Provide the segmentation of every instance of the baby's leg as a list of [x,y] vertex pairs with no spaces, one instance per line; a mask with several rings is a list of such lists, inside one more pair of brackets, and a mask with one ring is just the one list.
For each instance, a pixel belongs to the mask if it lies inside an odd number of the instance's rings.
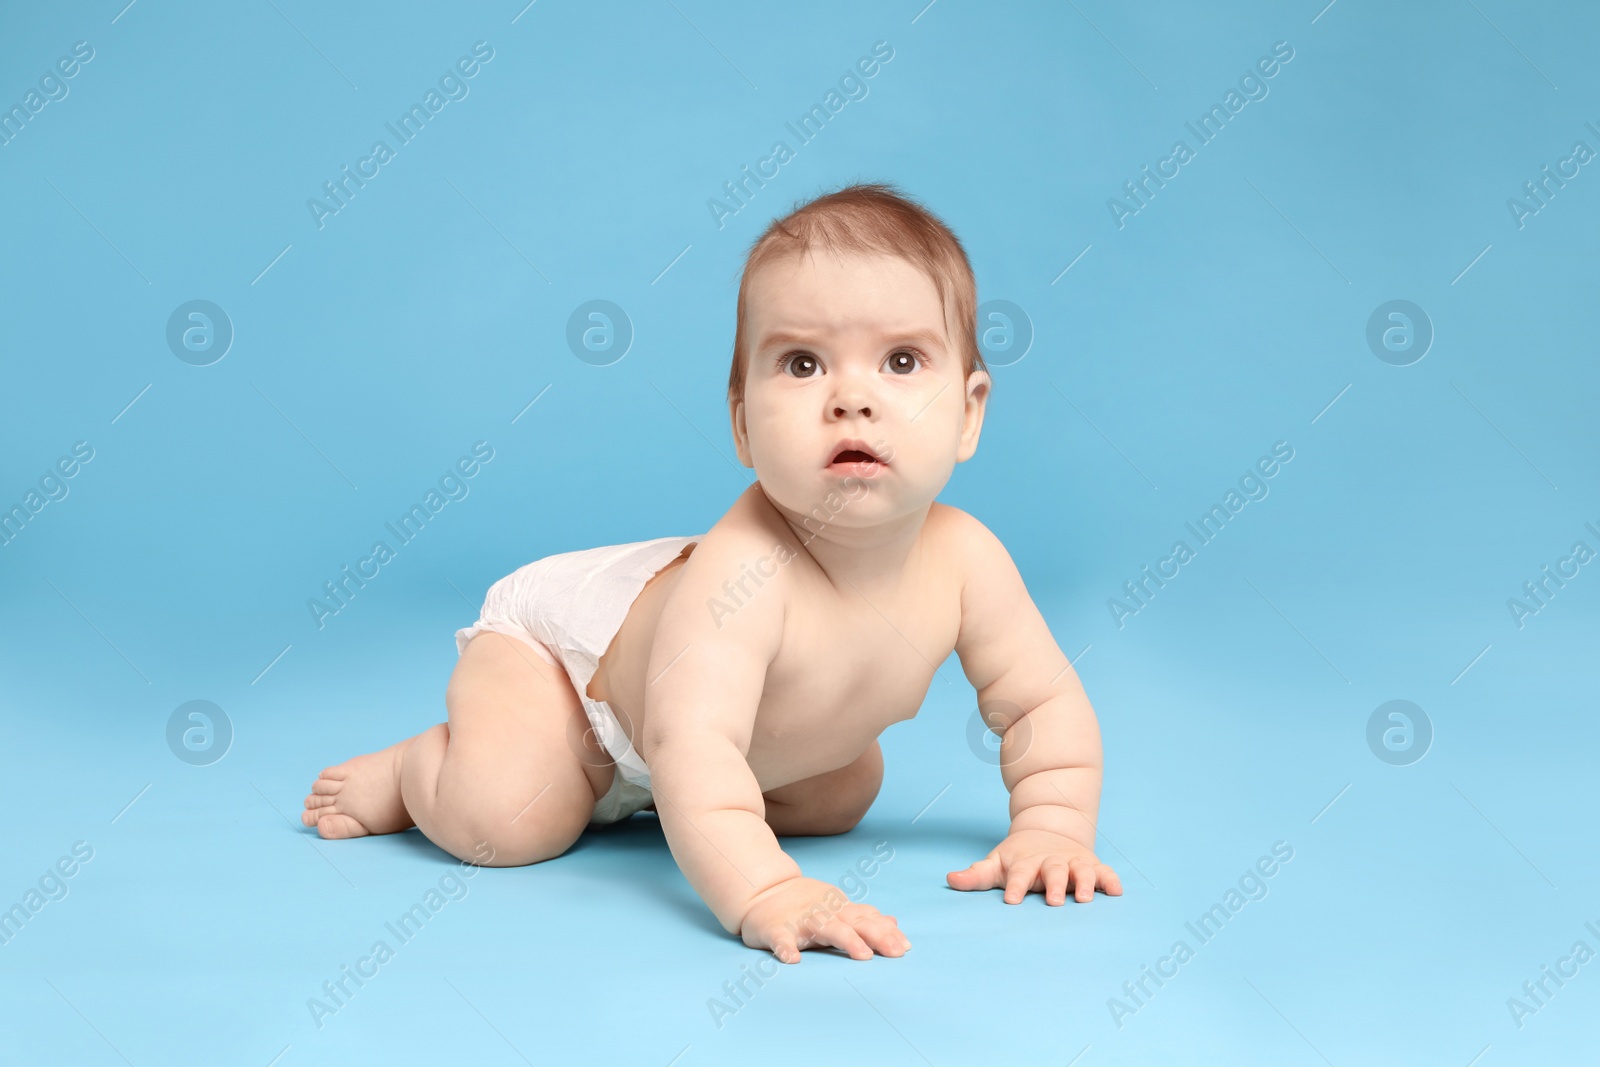
[[810,778],[797,781],[764,793],[766,821],[777,836],[814,836],[843,834],[856,827],[878,795],[885,774],[880,742],[875,739],[861,756],[847,766]]
[[468,642],[451,677],[446,698],[449,720],[397,745],[325,771],[306,801],[305,822],[327,838],[390,832],[416,825],[436,844],[456,857],[487,866],[520,866],[560,855],[579,837],[591,817],[596,800],[609,788],[613,773],[610,757],[596,743],[570,679],[522,643],[502,634],[485,631]]

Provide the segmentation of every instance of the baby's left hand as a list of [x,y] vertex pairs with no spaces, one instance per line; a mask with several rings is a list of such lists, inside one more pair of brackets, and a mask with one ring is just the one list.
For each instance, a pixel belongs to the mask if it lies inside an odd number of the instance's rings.
[[1091,901],[1097,886],[1108,895],[1121,895],[1120,879],[1112,868],[1098,860],[1093,852],[1070,838],[1044,830],[1024,830],[1011,834],[984,858],[964,870],[949,872],[946,879],[951,887],[963,891],[987,890],[1001,885],[1005,886],[1004,901],[1011,904],[1020,903],[1028,892],[1043,891],[1048,905],[1063,905],[1070,884],[1079,903]]

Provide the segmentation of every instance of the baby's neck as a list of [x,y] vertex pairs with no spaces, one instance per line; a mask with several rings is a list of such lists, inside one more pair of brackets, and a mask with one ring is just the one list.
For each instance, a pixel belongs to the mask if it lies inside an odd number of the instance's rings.
[[803,552],[807,553],[836,587],[847,588],[853,585],[858,591],[895,584],[918,546],[931,506],[927,505],[917,512],[871,527],[847,527],[832,525],[817,530],[785,515],[785,519]]

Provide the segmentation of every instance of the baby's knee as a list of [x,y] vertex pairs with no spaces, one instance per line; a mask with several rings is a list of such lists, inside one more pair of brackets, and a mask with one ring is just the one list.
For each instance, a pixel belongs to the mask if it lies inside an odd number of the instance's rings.
[[501,837],[498,846],[487,838],[473,838],[468,835],[444,847],[445,851],[465,862],[484,867],[513,867],[529,865],[558,857],[565,852],[572,842],[561,843],[549,840]]
[[585,829],[592,806],[592,796],[587,796],[588,806],[579,811],[577,805],[555,798],[555,786],[531,799],[503,797],[473,799],[463,796],[460,803],[440,808],[441,823],[448,823],[441,846],[458,858],[480,866],[503,867],[528,865],[557,857],[567,851]]
[[864,816],[865,812],[857,813],[846,812],[829,814],[818,819],[811,833],[814,836],[828,836],[844,834],[854,830]]
[[529,865],[557,857],[569,848],[579,835],[553,831],[543,827],[522,829],[510,828],[487,821],[468,820],[442,833],[435,843],[449,853],[462,861],[485,867],[511,867]]

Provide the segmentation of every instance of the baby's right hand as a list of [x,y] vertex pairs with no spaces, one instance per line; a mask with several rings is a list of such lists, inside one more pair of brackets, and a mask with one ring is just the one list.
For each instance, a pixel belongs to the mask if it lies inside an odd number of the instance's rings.
[[843,892],[829,883],[802,876],[787,880],[759,894],[746,912],[739,931],[744,943],[753,948],[768,948],[784,963],[799,963],[801,949],[829,945],[843,950],[855,959],[871,959],[875,952],[896,958],[910,948],[910,941],[901,933],[895,919],[866,904],[850,902]]

